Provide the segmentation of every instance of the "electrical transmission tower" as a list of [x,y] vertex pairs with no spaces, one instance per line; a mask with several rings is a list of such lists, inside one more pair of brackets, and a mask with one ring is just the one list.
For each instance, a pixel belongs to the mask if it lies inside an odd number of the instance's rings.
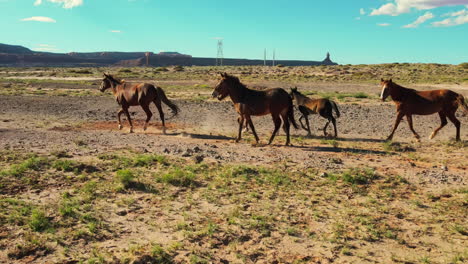
[[223,41],[222,39],[218,39],[217,49],[216,66],[223,66]]

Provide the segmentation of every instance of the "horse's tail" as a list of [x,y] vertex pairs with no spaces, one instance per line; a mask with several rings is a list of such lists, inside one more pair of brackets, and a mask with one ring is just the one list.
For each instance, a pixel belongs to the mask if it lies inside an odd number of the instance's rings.
[[288,118],[296,130],[297,129],[299,128],[295,120],[294,113],[294,109],[292,99],[290,99],[289,102],[288,112],[287,115],[288,113]]
[[167,98],[165,93],[162,88],[158,87],[156,87],[157,96],[172,110],[173,116],[176,116],[179,112],[180,111],[179,107]]
[[459,94],[456,99],[459,106],[461,106],[465,113],[468,114],[468,107],[465,101],[465,99],[463,95]]
[[338,118],[340,117],[340,112],[336,103],[335,102],[330,100],[330,102],[332,106],[332,107],[335,111],[337,119]]

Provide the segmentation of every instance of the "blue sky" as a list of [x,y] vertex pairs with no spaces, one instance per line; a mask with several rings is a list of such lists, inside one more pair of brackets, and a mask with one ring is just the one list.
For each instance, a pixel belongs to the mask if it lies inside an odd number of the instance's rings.
[[361,64],[403,62],[428,62],[457,64],[468,61],[468,0],[280,0],[274,1],[252,0],[223,1],[219,0],[28,0],[0,0],[0,43],[23,45],[34,50],[58,52],[121,51],[176,51],[198,57],[216,57],[216,37],[224,38],[224,58],[263,58],[263,52],[266,47],[269,58],[274,48],[278,59],[322,60],[328,50],[333,60],[341,64]]

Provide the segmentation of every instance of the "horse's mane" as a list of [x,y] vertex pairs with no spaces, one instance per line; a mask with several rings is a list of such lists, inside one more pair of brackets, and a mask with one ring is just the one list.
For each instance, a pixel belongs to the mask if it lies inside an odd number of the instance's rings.
[[225,79],[230,80],[239,88],[248,89],[248,88],[245,84],[241,83],[238,77],[232,75],[226,74],[225,77]]
[[125,81],[124,79],[117,79],[115,78],[111,75],[107,75],[107,77],[110,81],[118,84],[122,84],[126,82]]
[[312,100],[312,99],[303,94],[297,90],[292,90],[292,92],[296,97],[296,101],[298,105],[303,105],[308,102]]
[[393,82],[392,81],[392,85],[404,91],[411,92],[417,92],[417,90],[410,88],[405,87]]

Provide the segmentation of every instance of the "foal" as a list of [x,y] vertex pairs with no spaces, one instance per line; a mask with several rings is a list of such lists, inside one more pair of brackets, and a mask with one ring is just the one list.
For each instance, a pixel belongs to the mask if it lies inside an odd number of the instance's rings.
[[429,138],[431,139],[435,137],[438,132],[447,124],[447,116],[456,128],[456,140],[460,142],[460,121],[456,118],[455,113],[460,105],[468,114],[468,107],[465,102],[463,95],[457,93],[447,89],[423,91],[419,91],[403,87],[393,82],[392,79],[388,80],[381,79],[381,84],[382,88],[381,95],[381,100],[384,101],[389,95],[397,106],[397,117],[392,131],[386,140],[391,140],[403,116],[406,116],[408,123],[410,129],[418,141],[420,141],[420,137],[413,128],[412,115],[428,115],[438,113],[442,124],[436,129],[433,132]]
[[118,113],[118,119],[119,129],[122,129],[122,125],[120,117],[123,112],[126,116],[130,125],[130,133],[133,133],[133,125],[128,110],[130,106],[135,106],[140,105],[146,113],[147,117],[144,127],[145,131],[152,116],[152,113],[149,108],[150,103],[154,102],[159,112],[165,134],[165,120],[161,102],[163,102],[170,107],[175,117],[179,111],[179,107],[169,100],[162,89],[151,84],[145,83],[126,83],[125,81],[119,80],[108,74],[104,73],[104,77],[100,87],[100,91],[103,92],[108,89],[111,88],[117,102],[121,107]]
[[[323,129],[324,134],[325,138],[327,135],[326,130],[330,122],[332,122],[334,129],[334,135],[335,139],[338,135],[337,134],[336,120],[333,114],[333,110],[335,111],[337,119],[340,117],[340,113],[336,103],[333,101],[324,98],[320,99],[313,99],[309,98],[298,91],[296,86],[296,88],[291,88],[290,94],[297,106],[302,115],[299,119],[302,128],[308,131],[308,135],[311,136],[311,132],[308,117],[309,114],[319,114],[323,117],[327,119],[328,121]],[[307,129],[302,122],[302,118],[306,120]]]

